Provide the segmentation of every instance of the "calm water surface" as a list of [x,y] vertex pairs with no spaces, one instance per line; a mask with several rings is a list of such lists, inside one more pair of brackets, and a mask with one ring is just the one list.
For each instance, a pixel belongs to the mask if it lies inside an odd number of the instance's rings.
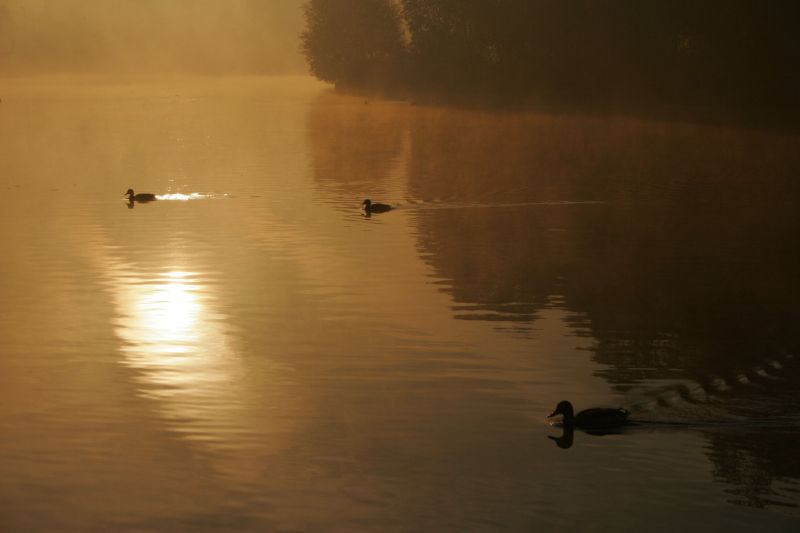
[[[492,113],[438,109],[340,96],[307,79],[230,79],[129,84],[6,81],[0,84],[0,525],[2,531],[187,530],[252,531],[550,531],[629,530],[796,531],[800,521],[800,305],[798,218],[800,139],[783,134],[621,118]],[[563,434],[543,419],[562,398],[582,407],[619,404],[630,408],[639,424],[615,435]],[[399,205],[397,211],[366,218],[357,209],[364,197]],[[166,197],[130,208],[121,195],[128,187]]]

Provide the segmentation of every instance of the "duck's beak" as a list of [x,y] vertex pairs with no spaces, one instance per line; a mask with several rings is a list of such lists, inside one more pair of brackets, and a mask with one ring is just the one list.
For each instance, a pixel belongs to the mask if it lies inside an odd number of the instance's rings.
[[562,414],[559,410],[555,410],[546,417],[547,418],[551,418],[557,416],[557,415]]

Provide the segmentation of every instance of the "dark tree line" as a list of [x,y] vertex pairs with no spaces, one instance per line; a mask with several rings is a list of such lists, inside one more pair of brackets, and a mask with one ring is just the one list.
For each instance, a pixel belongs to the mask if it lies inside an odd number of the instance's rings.
[[346,86],[380,86],[399,81],[398,70],[404,62],[406,52],[402,36],[402,22],[400,13],[390,0],[311,0],[305,7],[306,29],[301,35],[303,51],[313,74],[323,80]]
[[343,86],[453,95],[471,95],[550,103],[669,105],[728,107],[800,108],[800,2],[793,0],[464,0],[310,0],[306,6],[307,27],[302,35],[303,50],[314,75]]

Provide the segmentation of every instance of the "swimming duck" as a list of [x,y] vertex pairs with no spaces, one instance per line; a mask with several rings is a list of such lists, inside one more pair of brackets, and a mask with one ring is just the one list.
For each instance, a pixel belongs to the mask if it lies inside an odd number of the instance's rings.
[[572,404],[568,401],[560,401],[556,408],[547,418],[551,418],[560,414],[563,416],[563,426],[566,428],[576,427],[582,429],[608,429],[622,426],[626,424],[629,411],[623,408],[593,408],[581,411],[575,415]]
[[145,202],[154,201],[157,199],[155,194],[149,193],[144,193],[134,194],[133,189],[128,189],[125,194],[130,202]]
[[390,205],[378,203],[372,203],[370,199],[365,199],[362,203],[361,209],[367,214],[376,213],[381,213],[389,211],[393,208]]

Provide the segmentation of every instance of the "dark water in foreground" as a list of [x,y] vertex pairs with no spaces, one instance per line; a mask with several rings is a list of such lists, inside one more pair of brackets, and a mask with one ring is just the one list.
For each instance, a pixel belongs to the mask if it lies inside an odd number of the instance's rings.
[[[184,530],[255,531],[545,531],[638,530],[794,531],[800,523],[800,308],[798,218],[800,138],[770,133],[604,117],[509,115],[436,109],[336,96],[308,80],[247,79],[126,86],[19,82],[0,85],[0,519],[1,531]],[[575,434],[571,449],[557,448],[544,417],[563,398],[578,406],[625,405],[642,424],[615,435]],[[128,187],[172,197],[130,209],[120,197]],[[401,205],[395,212],[364,219],[357,208],[364,197]]]

